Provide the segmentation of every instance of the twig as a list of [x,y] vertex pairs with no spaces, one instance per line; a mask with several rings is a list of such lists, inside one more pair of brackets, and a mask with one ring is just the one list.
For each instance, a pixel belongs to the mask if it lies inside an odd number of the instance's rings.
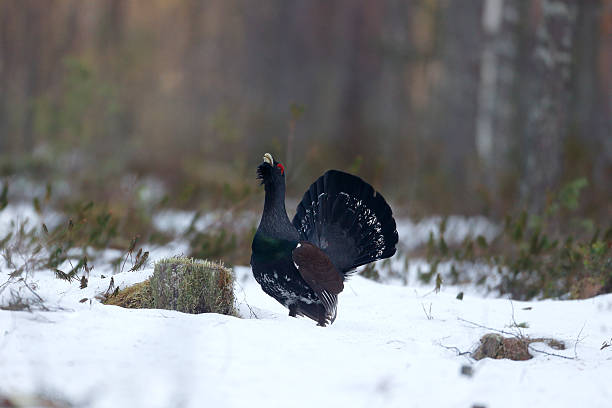
[[33,274],[32,273],[29,262],[30,262],[31,258],[27,258],[22,252],[20,248],[16,251],[22,259],[24,263],[25,270],[26,274],[25,273],[26,278],[22,277],[16,282],[21,281],[26,288],[37,298],[40,308],[45,311],[51,310],[44,305],[44,301],[28,283],[25,279]]
[[522,332],[518,324],[515,319],[515,311],[514,306],[512,300],[510,300],[510,302],[512,310],[512,321],[514,326],[517,330],[518,331],[520,336],[523,337],[524,337]]
[[489,330],[503,334],[506,334],[514,337],[521,338],[514,333],[513,333],[502,330],[497,329],[482,325],[459,317],[457,319],[459,320],[477,327]]
[[574,357],[570,357],[562,355],[556,353],[552,353],[537,349],[533,348],[529,343],[528,345],[528,349],[532,351],[547,355],[561,358],[571,360],[575,360],[578,358]]
[[433,320],[433,315],[432,317],[431,311],[432,303],[430,303],[429,308],[429,313],[425,308],[424,303],[421,303],[421,305],[426,316],[428,320]]
[[11,282],[12,278],[9,278],[8,280],[0,285],[0,294],[2,294],[4,290],[8,287]]
[[449,350],[455,351],[459,357],[460,356],[471,355],[471,352],[469,351],[465,351],[463,352],[458,348],[454,346],[446,346],[439,342],[437,344],[442,347]]
[[137,240],[138,242],[139,234],[132,239],[132,240],[125,256],[125,258],[120,270],[120,273],[123,273],[125,265],[127,261],[128,256],[129,256],[131,261],[132,261],[132,254],[136,246]]
[[[496,329],[489,327],[473,322],[463,319],[458,317],[458,320],[462,321],[475,326],[503,334],[509,335],[514,337],[521,341],[526,342],[529,350],[543,354],[562,358],[572,360],[576,360],[578,356],[572,357],[564,356],[556,353],[552,353],[537,349],[533,348],[529,342],[529,338],[522,335],[523,334],[519,335],[505,331]],[[579,336],[582,331],[581,329]]]
[[249,304],[246,300],[246,297],[243,297],[243,300],[244,302],[247,306],[248,307],[251,314],[251,315],[255,317],[255,319],[259,319],[259,318],[255,312],[253,310]]
[[44,305],[44,301],[29,285],[26,281],[26,280],[22,278],[23,283],[28,290],[30,290],[33,295],[38,299],[40,307],[45,311],[48,311],[51,310]]
[[255,317],[255,319],[259,319],[259,318],[255,312],[253,310],[249,304],[246,299],[246,294],[243,287],[240,284],[236,278],[235,282],[243,293],[243,301],[245,305],[249,308],[251,315]]
[[131,260],[131,252],[127,252],[129,253],[126,253],[125,258],[122,265],[120,271],[118,272],[123,273],[124,268],[127,261],[128,257],[129,256]]
[[578,359],[577,352],[576,348],[577,348],[578,343],[582,340],[580,337],[581,333],[582,333],[584,328],[586,324],[586,320],[582,327],[577,336],[576,339],[574,346],[574,353],[575,359]]

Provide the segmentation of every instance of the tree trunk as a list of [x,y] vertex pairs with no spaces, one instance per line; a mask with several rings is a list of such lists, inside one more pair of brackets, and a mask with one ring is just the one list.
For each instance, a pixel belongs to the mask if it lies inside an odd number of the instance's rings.
[[557,187],[562,168],[562,152],[564,139],[567,133],[569,96],[572,56],[572,47],[577,9],[576,1],[571,0],[533,0],[528,15],[529,28],[528,57],[524,74],[522,106],[525,122],[523,134],[523,151],[521,193],[523,203],[532,211],[541,211],[545,205],[547,193]]
[[441,16],[440,58],[443,68],[439,83],[434,92],[434,96],[430,127],[433,131],[432,138],[442,149],[444,156],[443,164],[445,175],[443,181],[453,196],[460,200],[469,199],[474,195],[467,193],[475,183],[475,166],[473,166],[476,150],[474,135],[476,131],[476,121],[478,105],[479,63],[482,46],[482,31],[480,23],[482,16],[482,4],[478,2],[454,2],[450,1],[443,6]]
[[596,99],[597,101],[595,113],[593,120],[596,124],[594,131],[601,149],[595,160],[594,177],[597,187],[603,190],[608,202],[612,202],[612,189],[609,187],[612,183],[612,68],[612,0],[603,0],[602,4],[600,17],[598,22],[600,43],[597,51],[597,66],[599,71],[597,75],[597,90]]

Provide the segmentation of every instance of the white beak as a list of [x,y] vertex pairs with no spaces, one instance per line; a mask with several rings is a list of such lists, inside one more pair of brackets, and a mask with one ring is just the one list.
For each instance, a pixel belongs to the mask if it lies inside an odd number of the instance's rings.
[[273,166],[274,165],[274,161],[272,155],[269,153],[265,153],[263,157],[263,161]]

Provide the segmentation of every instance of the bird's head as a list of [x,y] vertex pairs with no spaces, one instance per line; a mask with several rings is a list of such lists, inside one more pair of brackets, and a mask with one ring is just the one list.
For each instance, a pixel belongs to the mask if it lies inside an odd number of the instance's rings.
[[263,161],[257,168],[257,179],[261,179],[261,184],[269,185],[274,184],[281,182],[284,184],[285,172],[284,166],[280,163],[275,161],[270,153],[265,153],[263,157]]

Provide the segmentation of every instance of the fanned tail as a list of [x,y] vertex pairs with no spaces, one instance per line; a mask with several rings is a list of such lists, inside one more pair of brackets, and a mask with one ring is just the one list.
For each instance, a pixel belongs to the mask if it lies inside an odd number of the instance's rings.
[[398,236],[391,209],[383,197],[370,185],[358,177],[336,170],[330,170],[314,182],[306,192],[298,206],[293,224],[299,232],[302,240],[309,241],[323,250],[341,273],[345,275],[357,267],[377,260],[390,257],[395,254]]

